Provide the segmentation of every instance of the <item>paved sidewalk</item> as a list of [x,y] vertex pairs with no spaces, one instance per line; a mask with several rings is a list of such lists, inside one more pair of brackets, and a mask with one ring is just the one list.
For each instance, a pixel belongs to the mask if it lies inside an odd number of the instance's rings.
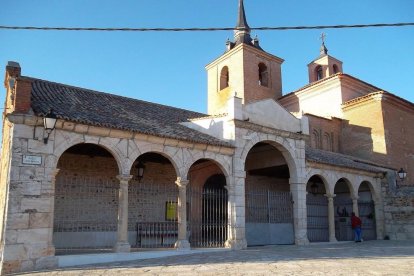
[[313,244],[306,246],[276,246],[254,247],[239,251],[216,252],[163,258],[83,267],[61,269],[45,272],[31,273],[36,275],[163,275],[290,275],[414,275],[414,241],[369,241],[361,243],[346,242],[331,244],[327,243]]

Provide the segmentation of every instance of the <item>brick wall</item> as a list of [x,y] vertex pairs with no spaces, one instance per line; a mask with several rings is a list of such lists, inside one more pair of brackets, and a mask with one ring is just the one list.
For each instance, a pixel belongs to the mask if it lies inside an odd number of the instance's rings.
[[309,114],[305,115],[309,118],[309,124],[310,138],[307,142],[307,145],[317,149],[321,149],[329,151],[338,152],[339,148],[341,133],[341,120],[336,118],[330,119],[319,117]]

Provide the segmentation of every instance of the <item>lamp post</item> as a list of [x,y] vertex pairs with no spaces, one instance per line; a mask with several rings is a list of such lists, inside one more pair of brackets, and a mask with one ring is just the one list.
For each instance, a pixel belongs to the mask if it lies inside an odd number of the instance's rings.
[[56,124],[57,118],[52,109],[51,108],[49,112],[43,119],[44,124],[44,128],[45,130],[47,135],[44,139],[44,144],[47,144],[49,137],[51,133],[54,129]]
[[311,192],[315,197],[318,192],[319,188],[317,183],[313,183],[310,187]]
[[399,168],[401,169],[397,172],[399,177],[401,180],[402,181],[404,181],[405,177],[406,179],[407,173],[403,168]]

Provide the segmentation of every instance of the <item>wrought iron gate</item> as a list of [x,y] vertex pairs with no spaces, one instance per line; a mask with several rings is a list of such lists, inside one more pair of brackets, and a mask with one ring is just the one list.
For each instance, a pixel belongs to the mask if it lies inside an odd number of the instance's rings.
[[188,211],[190,238],[189,236],[189,241],[192,247],[223,247],[227,238],[228,213],[227,209],[228,199],[227,192],[224,188],[220,189],[204,188],[203,190],[189,189],[188,197],[189,206]]
[[335,217],[335,236],[338,241],[350,241],[354,239],[353,231],[351,225],[351,221],[350,217],[353,209],[353,205],[352,201],[348,195],[343,195],[341,198],[339,193],[334,199]]
[[362,238],[365,240],[375,240],[377,237],[376,233],[375,212],[375,206],[373,201],[358,201],[358,205],[359,215],[362,221]]
[[322,195],[307,194],[307,230],[308,238],[310,242],[318,242],[329,241],[329,231],[328,208],[328,201],[326,197]]
[[248,245],[282,244],[291,244],[294,242],[293,227],[293,209],[291,193],[289,192],[285,192],[265,190],[246,191],[246,236]]

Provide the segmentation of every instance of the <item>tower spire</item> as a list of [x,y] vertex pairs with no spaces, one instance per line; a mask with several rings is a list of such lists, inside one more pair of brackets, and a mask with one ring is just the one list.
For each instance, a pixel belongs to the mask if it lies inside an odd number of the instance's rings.
[[238,19],[237,25],[235,29],[235,45],[237,45],[243,43],[251,45],[252,43],[252,39],[250,35],[250,28],[247,22],[245,13],[244,4],[243,0],[239,0]]
[[243,0],[239,0],[238,20],[237,24],[236,29],[241,29],[250,31],[250,28],[247,22],[245,13],[244,4]]

